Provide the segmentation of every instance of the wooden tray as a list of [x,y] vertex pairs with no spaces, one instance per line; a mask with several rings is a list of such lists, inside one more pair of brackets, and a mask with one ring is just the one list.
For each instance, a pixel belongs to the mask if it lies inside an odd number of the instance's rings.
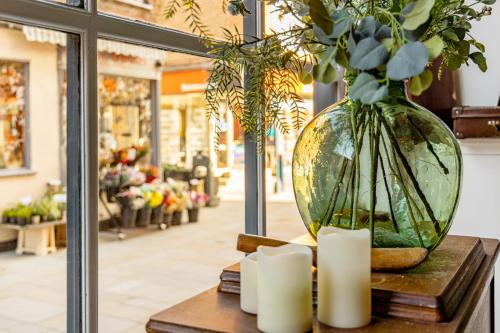
[[[436,250],[431,253],[426,261],[416,268],[398,273],[385,273],[377,272],[372,273],[372,297],[374,314],[391,317],[410,319],[415,319],[433,322],[447,321],[451,318],[482,262],[485,257],[485,253],[480,238],[455,236],[448,236]],[[239,294],[240,286],[239,263],[225,268],[220,277],[219,292]],[[314,299],[316,291],[316,284],[313,287]]]

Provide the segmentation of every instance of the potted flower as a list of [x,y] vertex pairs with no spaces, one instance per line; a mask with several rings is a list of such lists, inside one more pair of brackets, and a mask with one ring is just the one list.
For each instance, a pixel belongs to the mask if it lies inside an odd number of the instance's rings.
[[171,214],[171,225],[179,225],[181,224],[182,216],[182,211],[181,207],[182,203],[181,204],[182,198],[174,191],[172,191],[169,195],[168,197],[167,212]]
[[38,202],[34,202],[32,206],[32,210],[31,223],[34,224],[38,224],[41,222],[42,218],[42,210],[39,203]]
[[143,174],[144,172],[145,176],[145,182],[147,183],[151,183],[158,179],[160,173],[158,167],[157,167],[153,165],[145,165],[140,169]]
[[144,205],[144,200],[138,196],[138,193],[131,188],[130,190],[120,192],[116,196],[116,198],[121,210],[121,226],[124,228],[130,228],[135,227],[137,218],[137,213],[138,209]]
[[21,226],[27,225],[31,222],[32,210],[30,206],[20,205],[16,208],[15,215],[17,219],[17,224]]
[[196,191],[190,191],[188,210],[188,221],[191,223],[198,222],[199,211],[200,207],[203,207],[208,201],[208,195],[206,194],[201,194]]
[[181,224],[182,220],[182,214],[186,209],[188,205],[188,201],[189,197],[186,189],[187,183],[180,181],[176,181],[171,185],[172,191],[170,197],[170,202],[169,209],[173,212],[172,221],[172,225],[177,225]]
[[164,211],[163,218],[163,222],[167,227],[171,225],[172,223],[173,211],[170,207],[172,203],[171,200],[172,199],[171,192],[168,190],[164,190],[163,195],[164,198],[163,203],[163,213]]
[[15,223],[15,215],[14,217],[15,209],[13,208],[8,208],[10,209],[5,209],[2,213],[2,223]]
[[162,203],[162,198],[154,195],[155,192],[152,187],[148,184],[144,184],[141,188],[141,194],[144,199],[144,204],[142,208],[138,212],[137,220],[136,225],[140,227],[147,227],[151,223],[152,209],[156,207]]
[[163,203],[164,199],[163,194],[158,190],[154,190],[151,195],[151,198],[148,204],[152,209],[151,222],[153,224],[158,224],[158,225],[163,223]]

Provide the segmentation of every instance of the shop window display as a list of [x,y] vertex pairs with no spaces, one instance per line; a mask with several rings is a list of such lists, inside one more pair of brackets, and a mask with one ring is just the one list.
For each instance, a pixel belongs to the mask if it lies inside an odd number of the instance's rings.
[[139,147],[143,150],[150,150],[151,146],[152,121],[151,100],[151,80],[115,76],[101,75],[99,80],[100,114],[100,133],[101,159],[108,160],[121,151],[133,146]]
[[26,69],[26,63],[0,61],[0,169],[12,169],[21,168],[26,166],[25,153],[26,141],[25,143],[26,107],[25,91]]

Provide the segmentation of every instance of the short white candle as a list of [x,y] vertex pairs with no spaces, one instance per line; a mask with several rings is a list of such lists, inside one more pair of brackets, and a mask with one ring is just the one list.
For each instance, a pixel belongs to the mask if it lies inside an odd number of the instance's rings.
[[257,314],[257,255],[258,257],[257,251],[243,258],[240,262],[240,305],[242,310],[248,313]]
[[312,250],[306,246],[294,244],[289,244],[279,247],[259,247],[257,263],[258,269],[258,329],[264,332],[273,333],[300,333],[309,331],[312,327],[313,310],[312,305],[312,275],[311,271],[312,261]]
[[371,242],[370,231],[366,229],[358,230],[349,230],[332,227],[322,227],[317,234],[318,246],[318,266],[318,320],[327,325],[340,328],[355,328],[367,325],[371,319]]

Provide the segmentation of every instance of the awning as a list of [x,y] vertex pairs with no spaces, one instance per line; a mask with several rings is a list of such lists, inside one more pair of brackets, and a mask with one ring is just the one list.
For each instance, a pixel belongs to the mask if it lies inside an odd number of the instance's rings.
[[[98,51],[103,52],[120,55],[136,57],[157,61],[161,61],[165,60],[166,52],[157,49],[139,46],[131,44],[99,39],[98,42]],[[49,43],[56,45],[66,46],[66,34],[61,32],[34,27],[23,26],[22,30],[27,40],[31,42]]]

